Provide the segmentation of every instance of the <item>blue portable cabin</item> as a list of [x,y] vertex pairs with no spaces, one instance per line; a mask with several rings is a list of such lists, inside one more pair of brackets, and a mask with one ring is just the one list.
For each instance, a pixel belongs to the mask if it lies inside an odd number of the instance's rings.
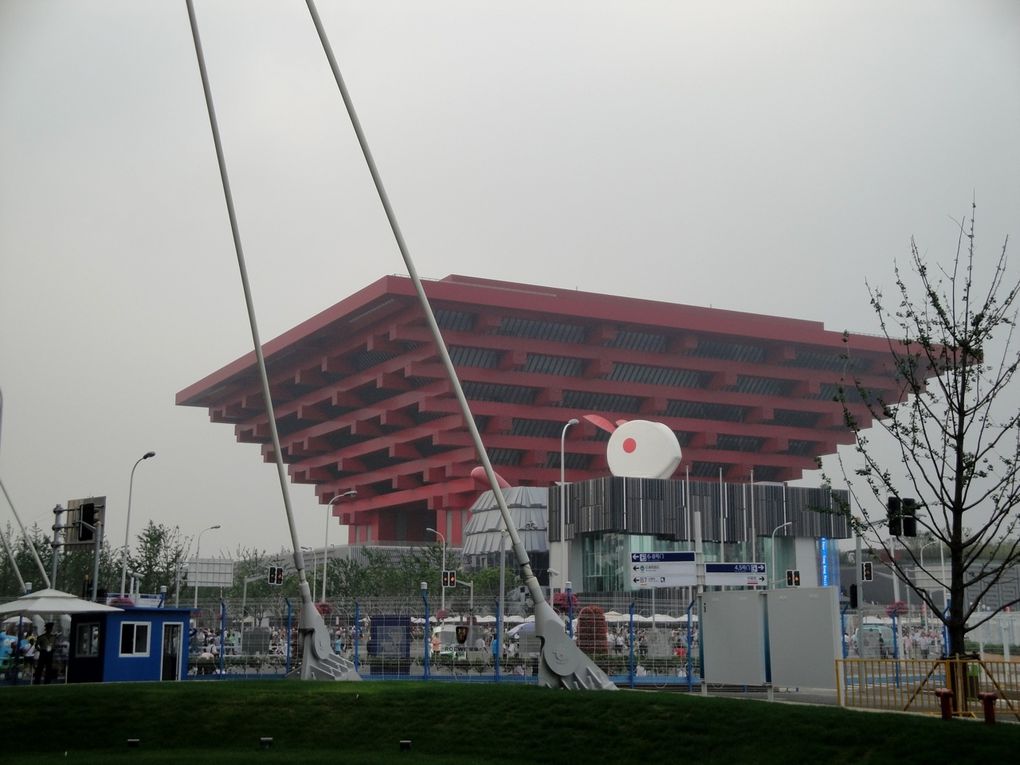
[[85,613],[72,615],[68,661],[67,682],[176,681],[187,676],[190,610],[186,609],[128,607],[121,611],[105,613]]

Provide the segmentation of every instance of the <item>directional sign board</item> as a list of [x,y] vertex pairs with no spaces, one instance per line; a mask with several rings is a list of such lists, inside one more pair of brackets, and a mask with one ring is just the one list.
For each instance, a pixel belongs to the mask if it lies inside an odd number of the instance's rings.
[[629,583],[633,589],[644,589],[693,586],[697,584],[697,572],[694,552],[657,552],[631,553],[630,570],[628,574]]
[[750,562],[752,563],[706,563],[705,585],[710,586],[733,586],[748,587],[757,586],[766,587],[768,582],[765,563]]

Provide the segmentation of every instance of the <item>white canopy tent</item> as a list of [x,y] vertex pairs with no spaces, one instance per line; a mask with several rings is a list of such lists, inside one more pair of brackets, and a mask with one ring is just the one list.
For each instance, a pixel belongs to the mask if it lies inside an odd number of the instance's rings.
[[65,592],[49,588],[33,593],[29,593],[9,602],[0,604],[0,614],[18,616],[74,614],[80,613],[103,612],[115,612],[123,609],[82,599]]

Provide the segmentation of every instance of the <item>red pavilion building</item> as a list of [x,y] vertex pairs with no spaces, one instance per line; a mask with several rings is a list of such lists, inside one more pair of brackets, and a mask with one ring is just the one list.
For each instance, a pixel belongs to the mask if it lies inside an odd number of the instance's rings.
[[[585,423],[582,415],[596,413],[613,420],[642,418],[663,422],[677,434],[684,456],[676,477],[744,482],[752,471],[756,481],[787,482],[816,467],[817,458],[853,441],[835,397],[847,366],[843,332],[826,331],[821,323],[460,276],[450,276],[424,285],[495,469],[514,486],[550,486],[560,479],[560,437],[567,420],[582,419],[566,433],[565,479],[575,482],[608,475],[604,433]],[[293,482],[314,484],[321,503],[352,488],[358,496],[333,508],[339,522],[350,525],[350,543],[428,540],[427,526],[440,530],[451,546],[459,546],[468,510],[480,491],[469,472],[479,463],[409,278],[388,275],[264,345],[284,459]],[[238,441],[261,444],[265,461],[274,459],[253,351],[177,393],[176,404],[208,408],[212,422],[232,424]],[[896,380],[886,339],[849,334],[854,374],[887,402],[901,401],[906,393]],[[872,423],[864,404],[850,404],[862,427]]]

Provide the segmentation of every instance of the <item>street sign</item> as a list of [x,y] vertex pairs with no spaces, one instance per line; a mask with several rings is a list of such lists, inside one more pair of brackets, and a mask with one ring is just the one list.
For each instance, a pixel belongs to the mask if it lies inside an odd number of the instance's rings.
[[80,520],[94,527],[105,521],[106,496],[67,500],[66,513],[63,526],[63,544],[69,547],[82,546],[92,547],[95,543],[94,530],[80,524]]
[[631,561],[628,577],[631,587],[635,589],[644,589],[693,586],[697,584],[697,573],[695,561],[695,553],[691,551],[681,551],[677,552],[661,552],[631,553]]
[[749,563],[716,563],[705,563],[705,585],[710,586],[727,586],[750,587],[757,586],[766,587],[768,582],[766,567],[764,563],[753,562]]

